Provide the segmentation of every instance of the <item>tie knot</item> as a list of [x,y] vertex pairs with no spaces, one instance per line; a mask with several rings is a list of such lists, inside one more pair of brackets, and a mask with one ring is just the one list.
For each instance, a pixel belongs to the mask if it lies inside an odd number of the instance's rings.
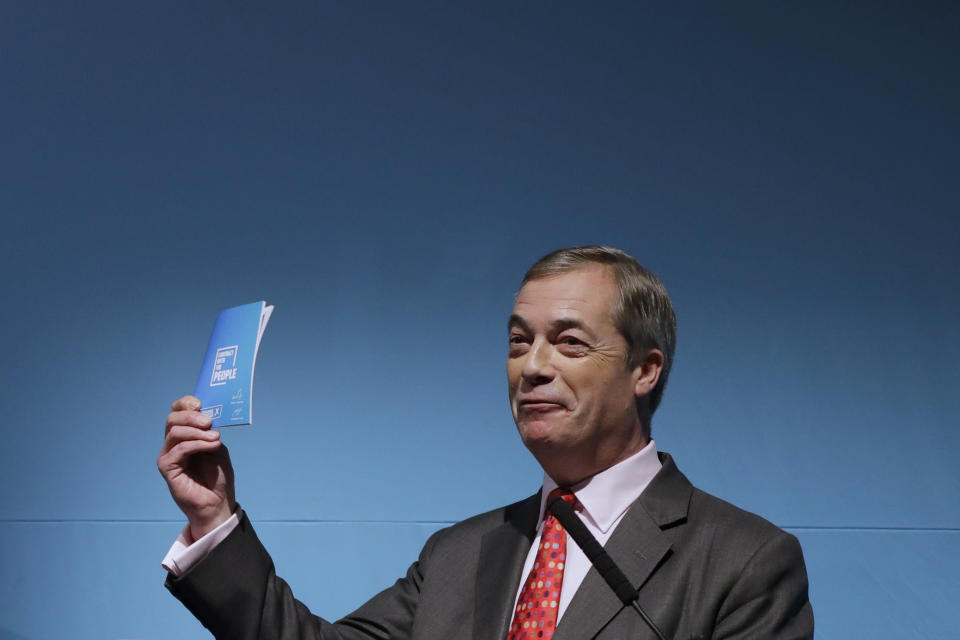
[[572,507],[577,507],[578,501],[573,492],[566,488],[557,487],[548,494],[547,503],[548,504],[556,498],[560,497]]

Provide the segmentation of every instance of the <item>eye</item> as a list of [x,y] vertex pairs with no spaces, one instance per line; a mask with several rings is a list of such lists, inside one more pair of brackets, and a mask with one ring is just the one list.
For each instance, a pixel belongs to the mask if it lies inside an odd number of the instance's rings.
[[508,339],[510,355],[519,355],[523,353],[527,350],[529,343],[529,339],[524,334],[515,332],[510,334]]
[[586,355],[589,349],[587,343],[575,336],[571,335],[562,335],[557,340],[558,351],[567,356],[576,357]]

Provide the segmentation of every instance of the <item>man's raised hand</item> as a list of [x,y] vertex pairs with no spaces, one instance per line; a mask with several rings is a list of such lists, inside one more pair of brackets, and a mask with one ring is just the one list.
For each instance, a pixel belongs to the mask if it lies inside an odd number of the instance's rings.
[[210,428],[211,418],[199,412],[202,403],[196,397],[188,395],[174,401],[166,420],[164,443],[157,461],[158,468],[167,483],[173,499],[188,518],[192,542],[197,540],[230,517],[236,507],[234,496],[234,475],[227,448],[220,441],[220,433]]

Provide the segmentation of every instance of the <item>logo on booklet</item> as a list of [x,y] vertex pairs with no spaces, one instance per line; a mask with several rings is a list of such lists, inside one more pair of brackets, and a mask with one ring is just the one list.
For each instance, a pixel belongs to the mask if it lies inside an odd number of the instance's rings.
[[228,380],[235,380],[237,376],[237,369],[236,364],[238,345],[234,345],[227,347],[221,347],[217,349],[210,384],[211,387],[216,386],[225,385]]
[[221,417],[222,413],[223,405],[221,404],[203,408],[199,411],[211,418],[211,421]]

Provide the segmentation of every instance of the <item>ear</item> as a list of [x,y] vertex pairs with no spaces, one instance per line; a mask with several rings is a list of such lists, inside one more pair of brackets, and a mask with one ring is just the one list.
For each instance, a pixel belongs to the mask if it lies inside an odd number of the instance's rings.
[[656,386],[663,368],[665,359],[663,353],[658,349],[651,349],[640,363],[633,369],[634,383],[634,392],[637,399],[648,395]]

